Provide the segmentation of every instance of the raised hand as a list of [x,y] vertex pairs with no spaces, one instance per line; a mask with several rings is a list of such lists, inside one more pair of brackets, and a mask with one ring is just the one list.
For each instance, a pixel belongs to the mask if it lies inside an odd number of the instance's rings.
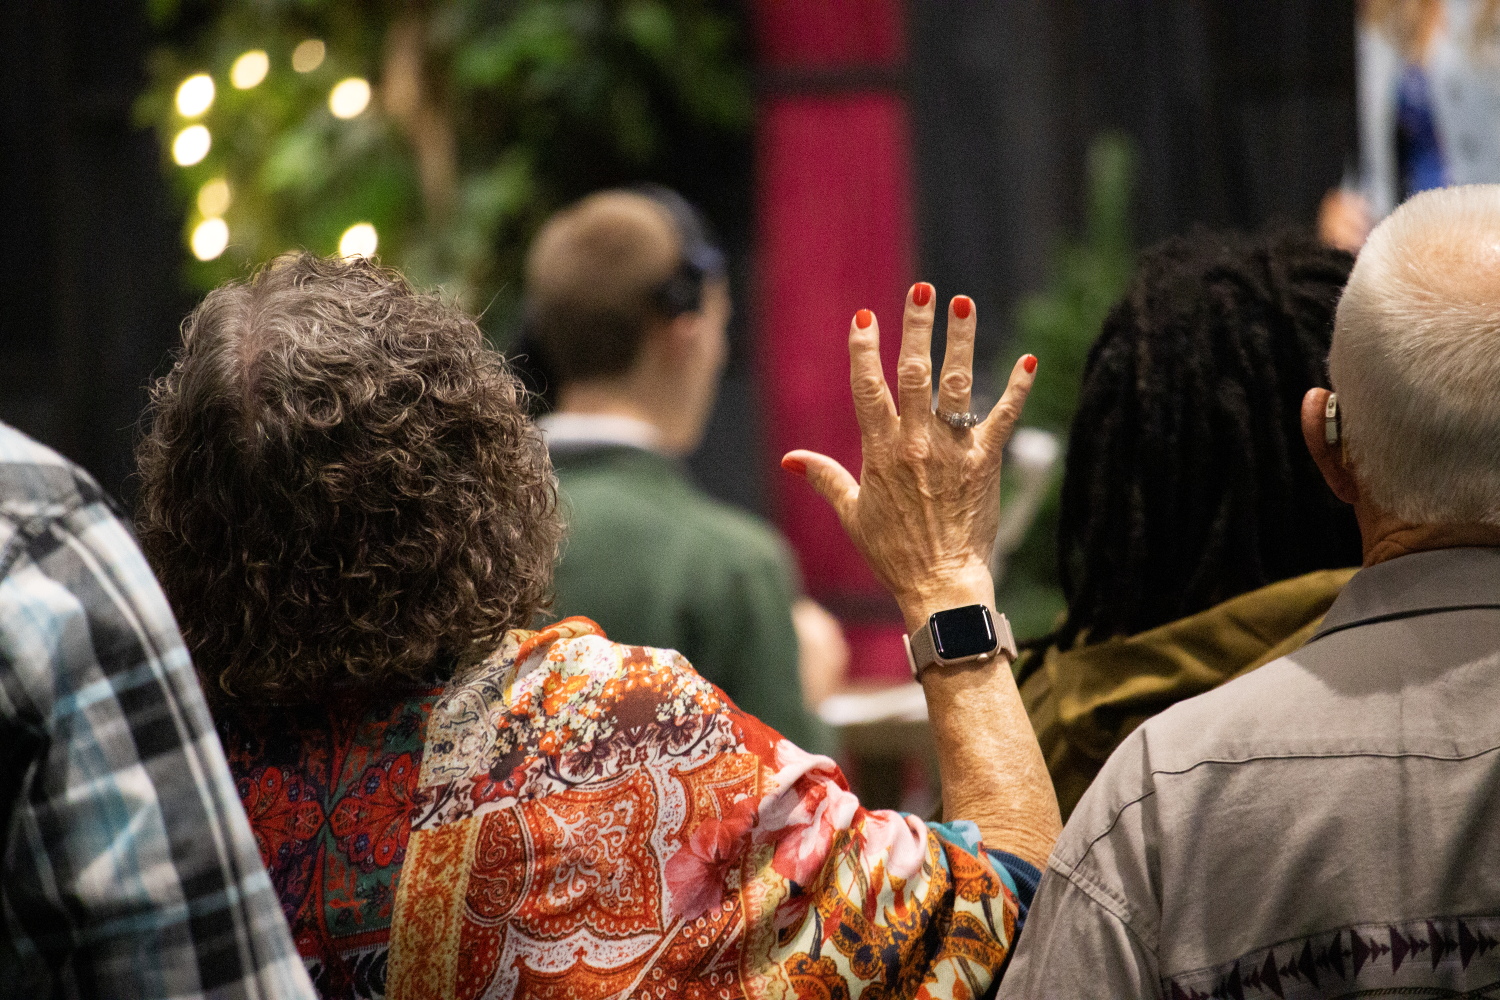
[[938,389],[936,414],[932,408],[931,342],[937,298],[931,285],[919,282],[908,292],[894,401],[879,362],[879,322],[868,309],[857,312],[850,326],[851,389],[861,430],[862,466],[858,481],[833,458],[799,449],[784,456],[782,466],[801,475],[834,507],[845,530],[879,579],[899,601],[910,629],[918,628],[933,611],[979,602],[994,604],[987,560],[999,521],[999,489],[1002,455],[1034,380],[1036,359],[1029,355],[1017,361],[1003,395],[985,418],[971,427],[962,426],[970,405],[977,311],[968,296],[957,296],[949,303],[947,346]]

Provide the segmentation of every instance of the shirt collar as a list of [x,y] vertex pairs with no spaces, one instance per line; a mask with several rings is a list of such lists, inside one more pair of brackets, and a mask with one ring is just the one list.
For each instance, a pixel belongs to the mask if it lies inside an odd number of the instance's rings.
[[1336,631],[1367,623],[1443,611],[1485,607],[1500,608],[1500,547],[1466,547],[1424,551],[1406,555],[1360,570],[1343,589],[1310,642]]
[[621,446],[656,452],[660,450],[660,433],[654,425],[634,418],[617,415],[559,412],[546,415],[536,421],[550,451],[575,451],[608,446]]

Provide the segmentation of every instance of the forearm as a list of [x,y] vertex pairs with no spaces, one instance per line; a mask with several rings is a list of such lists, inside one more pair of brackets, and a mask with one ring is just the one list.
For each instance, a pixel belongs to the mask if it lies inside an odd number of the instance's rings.
[[[923,672],[922,681],[943,784],[944,818],[971,820],[978,826],[986,846],[1012,853],[1043,869],[1061,828],[1060,814],[1045,763],[1010,670],[1008,658],[1002,655],[987,663],[963,667],[932,666]],[[979,603],[994,609],[994,590],[987,571],[981,567],[899,598],[909,632],[924,626],[932,612]]]

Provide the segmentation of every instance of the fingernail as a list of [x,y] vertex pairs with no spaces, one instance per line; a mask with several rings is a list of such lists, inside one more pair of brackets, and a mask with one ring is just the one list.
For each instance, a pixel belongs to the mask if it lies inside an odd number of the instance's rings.
[[953,302],[953,309],[956,316],[961,319],[966,319],[970,316],[972,309],[972,300],[966,296],[957,296]]
[[[802,476],[806,474],[806,463],[802,460],[790,456],[786,456],[781,461],[782,468],[797,475]],[[862,311],[867,315],[867,311]]]
[[925,282],[917,282],[912,289],[912,299],[913,303],[919,306],[925,306],[931,301],[934,291],[932,286]]
[[1023,360],[1023,367],[1028,374],[1034,373],[1037,367],[1038,359],[1033,355],[1028,354]]
[[867,309],[859,309],[855,315],[855,322],[857,327],[861,329],[865,329],[869,327],[873,321],[873,313]]

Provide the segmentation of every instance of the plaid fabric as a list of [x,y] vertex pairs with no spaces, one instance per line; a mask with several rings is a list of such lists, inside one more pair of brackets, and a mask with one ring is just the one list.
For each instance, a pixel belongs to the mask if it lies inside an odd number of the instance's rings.
[[260,998],[313,996],[255,845],[175,621],[135,542],[98,486],[83,471],[11,428],[0,424],[0,833],[4,836],[0,897],[0,992],[37,998],[59,996]]

